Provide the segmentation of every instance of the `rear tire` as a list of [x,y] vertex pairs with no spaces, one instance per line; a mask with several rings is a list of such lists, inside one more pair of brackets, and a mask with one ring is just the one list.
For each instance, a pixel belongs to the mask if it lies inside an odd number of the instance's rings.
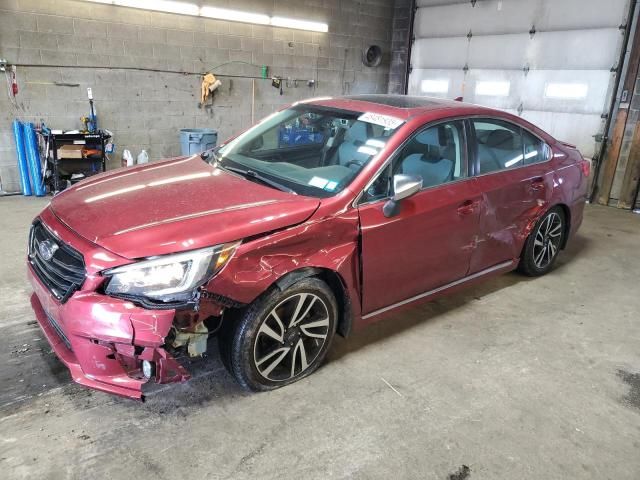
[[549,272],[553,267],[564,241],[566,226],[566,219],[563,209],[559,207],[554,207],[538,220],[538,221],[526,241],[518,268],[520,272],[528,276],[534,277],[543,275]]
[[338,309],[334,294],[326,283],[319,279],[311,277],[303,279],[283,291],[274,288],[257,299],[237,315],[228,318],[219,338],[219,348],[224,365],[244,389],[255,391],[267,391],[295,382],[313,373],[323,361],[331,344],[337,325]]

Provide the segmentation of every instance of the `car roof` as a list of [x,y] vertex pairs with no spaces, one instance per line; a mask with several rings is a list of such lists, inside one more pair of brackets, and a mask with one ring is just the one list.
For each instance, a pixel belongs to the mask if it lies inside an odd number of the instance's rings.
[[403,119],[407,119],[416,115],[443,110],[449,110],[447,116],[456,114],[452,110],[459,110],[461,114],[469,114],[470,109],[476,113],[487,114],[495,112],[495,110],[488,108],[452,100],[420,96],[381,94],[365,94],[337,97],[326,97],[307,100],[305,103],[349,110],[391,115]]
[[380,94],[365,94],[336,97],[328,97],[314,98],[298,103],[302,103],[358,112],[369,112],[384,115],[388,115],[406,121],[419,115],[424,121],[430,121],[448,117],[462,117],[479,115],[484,116],[501,118],[525,127],[536,134],[547,142],[555,142],[554,138],[546,132],[522,118],[513,115],[507,112],[460,101],[421,96]]

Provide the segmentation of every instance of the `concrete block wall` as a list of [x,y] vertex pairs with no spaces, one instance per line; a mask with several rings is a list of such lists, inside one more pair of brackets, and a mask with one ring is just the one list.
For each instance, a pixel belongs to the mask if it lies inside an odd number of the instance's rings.
[[[178,129],[207,127],[218,129],[220,141],[250,126],[253,116],[256,121],[287,103],[314,96],[366,93],[385,93],[388,88],[392,21],[394,10],[393,0],[211,0],[200,3],[240,10],[327,22],[329,33],[317,33],[154,12],[74,0],[0,0],[0,56],[11,63],[55,65],[51,67],[18,67],[19,96],[17,109],[11,105],[5,92],[0,93],[0,178],[4,192],[19,189],[11,122],[15,118],[33,122],[43,121],[52,128],[71,129],[81,127],[80,117],[88,114],[87,87],[92,87],[96,104],[99,127],[112,130],[117,149],[107,165],[111,169],[119,166],[123,149],[130,149],[135,156],[145,148],[152,160],[180,155]],[[201,76],[161,72],[165,70],[196,72],[214,71],[223,82],[211,106],[198,108]],[[316,86],[310,89],[305,82],[289,82],[282,95],[265,80],[227,77],[222,75],[260,76],[260,65],[268,65],[270,76],[316,80]],[[362,49],[369,44],[379,44],[385,53],[383,63],[377,68],[366,68],[361,61]],[[139,67],[161,70],[157,72],[118,69],[118,67]],[[80,86],[59,86],[55,82],[75,84]],[[228,62],[246,62],[213,67]],[[94,69],[87,66],[111,68]]]
[[413,0],[394,0],[393,21],[392,31],[390,71],[388,93],[395,94],[404,94],[407,77],[406,71],[409,60],[409,52],[408,52],[411,16]]

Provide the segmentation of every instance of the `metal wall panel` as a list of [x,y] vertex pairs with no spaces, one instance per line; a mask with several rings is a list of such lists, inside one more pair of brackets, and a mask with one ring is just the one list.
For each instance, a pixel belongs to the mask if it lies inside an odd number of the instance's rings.
[[469,43],[467,39],[463,37],[450,37],[446,38],[434,38],[416,39],[412,48],[411,61],[412,67],[417,69],[434,68],[449,68],[462,70],[462,68],[466,63],[468,53]]
[[615,75],[610,71],[617,63],[624,35],[618,27],[626,21],[629,0],[478,0],[474,7],[470,1],[456,0],[418,0],[414,27],[415,41],[412,48],[409,93],[452,98],[463,96],[465,101],[507,110],[531,120],[557,137],[578,145],[586,156],[594,155],[596,145],[593,137],[605,126],[600,114],[607,111]]

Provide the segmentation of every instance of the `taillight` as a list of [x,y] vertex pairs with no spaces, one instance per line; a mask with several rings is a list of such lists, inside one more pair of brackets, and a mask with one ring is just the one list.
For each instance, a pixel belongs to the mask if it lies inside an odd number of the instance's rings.
[[585,177],[589,177],[591,166],[591,162],[585,159],[583,159],[579,162],[581,170],[584,176]]

